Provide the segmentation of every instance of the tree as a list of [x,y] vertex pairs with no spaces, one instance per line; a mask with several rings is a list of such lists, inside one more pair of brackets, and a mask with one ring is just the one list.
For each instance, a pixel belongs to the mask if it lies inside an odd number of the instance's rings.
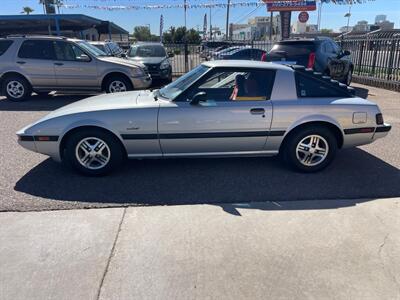
[[185,37],[186,35],[186,39],[189,44],[198,44],[201,42],[201,38],[198,32],[194,29],[187,30],[185,29],[187,28],[183,27],[174,28],[176,27],[171,27],[168,31],[163,34],[163,38],[164,42],[169,43],[184,43],[185,41]]
[[145,26],[137,26],[134,28],[134,32],[133,34],[134,38],[138,41],[151,41],[156,42],[160,40],[159,36],[158,36],[151,34],[150,29],[149,27]]
[[26,14],[28,15],[34,11],[35,10],[27,6],[25,7],[23,7],[23,12],[22,10],[21,14]]
[[322,29],[319,31],[323,34],[328,34],[333,32],[333,30],[331,29]]

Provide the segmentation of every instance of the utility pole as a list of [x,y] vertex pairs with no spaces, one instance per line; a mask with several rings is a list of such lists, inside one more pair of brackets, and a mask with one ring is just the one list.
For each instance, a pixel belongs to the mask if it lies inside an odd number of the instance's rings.
[[230,0],[228,0],[227,3],[226,21],[226,40],[229,40],[229,18],[230,4]]
[[322,12],[322,7],[323,3],[321,0],[320,5],[318,11],[317,29],[317,31],[320,31],[321,27],[320,29],[321,20]]
[[269,38],[270,42],[272,42],[272,38],[273,26],[273,11],[271,11],[270,16],[270,25],[269,34]]
[[186,31],[187,25],[187,12],[186,14],[187,8],[187,0],[184,0],[184,26]]
[[348,18],[347,23],[347,32],[349,32],[349,26],[351,14],[352,2],[351,3],[349,7],[349,11],[348,14],[346,14]]
[[210,7],[210,42],[212,39],[212,24],[211,19],[212,21],[211,12],[211,5]]

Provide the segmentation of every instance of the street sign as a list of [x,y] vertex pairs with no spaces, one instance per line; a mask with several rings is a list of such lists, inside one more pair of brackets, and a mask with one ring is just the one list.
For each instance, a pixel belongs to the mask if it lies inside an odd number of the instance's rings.
[[267,5],[267,9],[269,12],[278,11],[312,11],[316,10],[316,1],[314,0],[305,0],[299,1],[295,0],[293,1],[284,1],[268,2]]
[[299,13],[298,18],[299,22],[304,23],[306,23],[309,19],[309,14],[307,12],[303,11],[304,12]]

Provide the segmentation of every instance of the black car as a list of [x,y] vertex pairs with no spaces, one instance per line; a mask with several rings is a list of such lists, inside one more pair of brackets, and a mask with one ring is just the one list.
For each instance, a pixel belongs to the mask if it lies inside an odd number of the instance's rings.
[[266,51],[260,49],[250,48],[245,47],[245,48],[234,49],[234,50],[227,52],[225,52],[219,55],[219,59],[240,60],[261,60],[261,58]]
[[344,52],[341,48],[335,41],[329,38],[316,38],[314,39],[306,39],[286,40],[276,43],[267,55],[266,57],[266,61],[278,61],[293,64],[302,65],[315,71],[329,76],[334,79],[344,83],[350,85],[352,78],[353,69],[354,67],[350,59],[350,52],[346,50]]
[[144,64],[147,68],[153,80],[160,80],[168,83],[172,81],[172,67],[170,62],[169,57],[173,57],[173,53],[168,55],[163,45],[158,43],[140,43],[131,46],[127,53],[128,59]]

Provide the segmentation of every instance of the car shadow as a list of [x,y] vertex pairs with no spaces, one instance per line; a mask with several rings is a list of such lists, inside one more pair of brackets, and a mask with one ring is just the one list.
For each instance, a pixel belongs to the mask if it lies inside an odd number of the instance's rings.
[[359,98],[367,99],[369,95],[369,90],[365,88],[360,87],[352,86],[355,90],[356,96],[361,97]]
[[3,97],[0,98],[0,111],[51,111],[74,102],[81,100],[85,98],[93,96],[89,94],[81,95],[72,94],[64,95],[66,94],[58,95],[54,95],[45,96],[33,95],[28,99],[22,102],[16,102],[10,101]]
[[[81,176],[48,159],[33,168],[16,183],[14,189],[20,192],[57,201],[69,201],[115,205],[167,205],[232,203],[334,199],[363,199],[400,197],[400,174],[399,169],[360,149],[356,148],[340,151],[334,163],[322,172],[311,174],[296,173],[284,167],[277,158],[170,159],[129,161],[118,171],[108,176],[95,178]],[[313,201],[315,207],[319,209],[319,201]]]

